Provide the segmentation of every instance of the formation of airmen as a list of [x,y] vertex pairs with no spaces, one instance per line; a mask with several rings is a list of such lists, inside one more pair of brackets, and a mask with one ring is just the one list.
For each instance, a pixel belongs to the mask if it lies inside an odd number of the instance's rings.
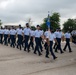
[[[24,48],[24,51],[30,52],[32,49],[34,54],[38,54],[40,56],[42,55],[44,48],[46,51],[45,57],[48,58],[49,58],[49,52],[51,52],[51,54],[54,60],[58,58],[57,57],[54,52],[58,53],[59,50],[61,54],[65,53],[63,52],[66,51],[67,45],[69,49],[69,52],[72,52],[70,45],[70,41],[71,35],[69,31],[64,34],[64,36],[61,30],[59,29],[58,29],[54,32],[51,28],[47,29],[46,29],[45,33],[39,25],[37,25],[36,30],[33,30],[33,29],[29,27],[29,23],[26,23],[26,27],[24,28],[20,27],[22,26],[20,24],[19,27],[17,29],[13,26],[12,25],[10,29],[7,28],[7,26],[4,28],[1,27],[0,30],[0,44],[3,44],[7,46],[10,44],[10,47],[16,48],[15,47],[21,50]],[[66,41],[66,43],[64,49],[61,48],[61,41],[63,38],[63,36],[65,37]],[[30,47],[32,48],[30,51]],[[53,43],[54,42],[56,43]]]

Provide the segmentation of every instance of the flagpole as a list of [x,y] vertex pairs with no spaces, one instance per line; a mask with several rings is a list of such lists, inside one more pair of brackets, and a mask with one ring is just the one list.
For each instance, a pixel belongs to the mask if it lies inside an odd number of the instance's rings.
[[48,11],[48,16],[46,24],[49,30],[50,26],[50,11]]

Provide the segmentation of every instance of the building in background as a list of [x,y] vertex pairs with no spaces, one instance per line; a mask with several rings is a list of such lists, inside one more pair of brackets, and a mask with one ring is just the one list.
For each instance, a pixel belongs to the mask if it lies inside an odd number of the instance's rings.
[[4,27],[7,26],[7,28],[11,28],[11,26],[15,26],[13,27],[18,28],[19,25],[4,25]]

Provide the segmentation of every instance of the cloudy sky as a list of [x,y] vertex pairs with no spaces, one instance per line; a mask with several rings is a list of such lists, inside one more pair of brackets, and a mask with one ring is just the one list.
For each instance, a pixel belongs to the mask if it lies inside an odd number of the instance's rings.
[[61,22],[60,22],[61,24],[69,18],[76,18],[76,0],[0,0],[0,19],[2,20],[3,24],[3,25],[10,24],[17,24],[15,25],[20,24],[25,25],[25,23],[29,21],[28,20],[30,17],[33,25],[39,24],[43,22],[43,18],[47,17],[48,11],[50,11],[50,15],[54,12],[59,12],[61,16]]

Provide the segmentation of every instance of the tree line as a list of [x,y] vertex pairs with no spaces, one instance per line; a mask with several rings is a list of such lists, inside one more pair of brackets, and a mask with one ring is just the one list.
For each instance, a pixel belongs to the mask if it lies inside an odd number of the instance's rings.
[[[55,31],[58,27],[59,29],[61,25],[60,24],[60,17],[61,17],[59,13],[58,12],[54,12],[50,17],[50,25],[53,29]],[[76,19],[73,19],[69,18],[68,20],[63,23],[63,29],[61,29],[65,32],[70,31],[71,33],[72,30],[76,30]],[[47,23],[47,17],[43,19],[43,24],[42,22],[41,26],[44,31],[47,29],[46,21]],[[0,27],[2,25],[2,21],[0,19]],[[32,26],[30,27],[36,29],[35,26]]]
[[[58,12],[54,12],[50,17],[50,22],[51,22],[50,26],[52,27],[54,31],[58,28],[60,28],[61,24],[60,26],[60,17],[61,17],[59,13]],[[63,29],[61,29],[65,32],[70,31],[70,32],[74,30],[76,30],[76,19],[74,19],[68,18],[70,19],[66,19],[68,20],[64,22],[63,25]],[[41,25],[42,29],[45,30],[46,30],[47,26],[46,27],[47,18],[44,18],[43,23]]]

